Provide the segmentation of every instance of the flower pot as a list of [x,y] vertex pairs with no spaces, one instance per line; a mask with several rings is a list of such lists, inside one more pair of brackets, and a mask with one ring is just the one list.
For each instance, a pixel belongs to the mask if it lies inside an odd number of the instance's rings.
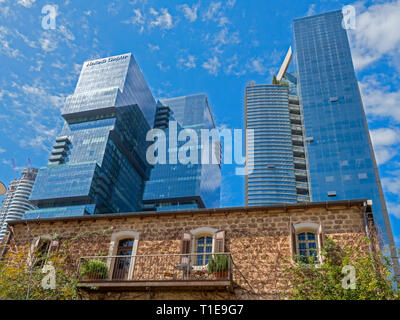
[[228,278],[228,270],[223,271],[213,272],[213,276],[215,280],[227,280]]
[[87,276],[88,280],[99,280],[103,279],[102,275],[96,274],[90,274],[88,275]]

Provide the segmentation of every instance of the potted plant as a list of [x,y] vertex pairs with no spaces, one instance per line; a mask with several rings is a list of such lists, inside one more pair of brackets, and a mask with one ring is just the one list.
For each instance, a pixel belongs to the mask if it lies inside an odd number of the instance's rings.
[[218,255],[213,255],[210,259],[208,265],[208,273],[213,275],[215,279],[226,279],[228,278],[228,274],[229,264],[228,257],[227,255],[217,254]]
[[108,275],[108,268],[107,264],[101,261],[95,260],[92,260],[88,261],[84,261],[81,267],[80,272],[81,276],[84,276],[90,280],[93,280],[106,279]]

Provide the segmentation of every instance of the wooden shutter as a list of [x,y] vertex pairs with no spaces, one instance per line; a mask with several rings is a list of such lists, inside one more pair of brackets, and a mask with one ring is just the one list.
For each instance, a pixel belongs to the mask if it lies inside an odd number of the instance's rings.
[[324,243],[324,236],[323,232],[322,223],[321,223],[318,230],[319,245],[319,247],[320,245],[319,250],[323,247]]
[[191,252],[191,241],[192,237],[191,233],[183,233],[181,241],[181,253],[182,255],[180,261],[181,259],[181,264],[189,264],[189,255]]
[[57,251],[59,248],[59,241],[57,240],[52,240],[49,247],[48,254],[48,255],[52,253]]
[[34,241],[31,246],[29,263],[30,265],[34,265],[36,263],[37,259],[36,254],[41,240],[41,236],[38,236]]
[[225,231],[221,230],[222,231],[217,231],[214,235],[214,253],[221,253],[225,252]]
[[291,250],[292,256],[293,258],[297,255],[297,251],[296,234],[295,229],[293,224],[291,222],[289,225],[290,240],[291,246]]

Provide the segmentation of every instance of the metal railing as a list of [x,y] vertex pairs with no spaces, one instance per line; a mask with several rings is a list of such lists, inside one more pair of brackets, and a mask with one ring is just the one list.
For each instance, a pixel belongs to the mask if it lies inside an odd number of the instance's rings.
[[211,253],[209,254],[170,254],[119,256],[92,256],[79,258],[77,271],[79,280],[83,282],[114,281],[204,281],[219,280],[232,281],[232,261],[230,253]]

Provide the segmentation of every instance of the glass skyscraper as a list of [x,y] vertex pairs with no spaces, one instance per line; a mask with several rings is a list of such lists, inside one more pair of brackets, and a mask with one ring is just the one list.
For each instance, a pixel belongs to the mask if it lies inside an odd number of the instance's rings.
[[133,56],[129,54],[90,61],[84,63],[74,94],[67,98],[62,114],[65,123],[60,135],[56,138],[47,166],[39,170],[30,199],[37,209],[26,212],[25,218],[29,219],[64,216],[78,216],[88,214],[117,213],[142,210],[142,199],[145,181],[149,178],[151,168],[146,159],[146,151],[149,144],[146,140],[146,134],[153,125],[156,103]]
[[2,201],[2,204],[0,208],[0,241],[4,237],[7,231],[8,221],[21,219],[26,211],[33,209],[34,207],[28,200],[31,193],[34,182],[37,175],[38,169],[30,167],[27,167],[22,171],[21,178],[13,180],[10,184],[7,192],[5,196]]
[[319,201],[367,198],[373,200],[373,210],[375,222],[385,244],[394,245],[393,236],[370,137],[357,80],[354,69],[346,31],[342,26],[343,16],[341,10],[294,20],[293,27],[301,97],[303,107],[305,131],[308,142],[308,157],[313,201]]
[[[174,123],[178,135],[183,129],[191,129],[195,131],[199,139],[197,147],[199,156],[197,164],[189,163],[184,165],[178,161],[175,165],[169,161],[165,164],[156,164],[152,170],[150,180],[146,182],[145,191],[143,201],[147,210],[155,210],[159,211],[168,210],[177,210],[203,208],[216,208],[220,206],[220,197],[221,169],[220,164],[201,164],[201,151],[203,147],[201,143],[201,129],[215,129],[215,125],[205,93],[181,97],[168,99],[160,99],[155,118],[155,128],[162,129],[165,133],[167,148],[167,155],[170,151],[175,152],[184,145],[187,141],[177,141],[176,147],[171,144],[170,135],[172,123]],[[220,144],[212,146],[218,148]]]
[[[269,205],[287,203],[306,202],[310,201],[306,152],[303,129],[301,106],[297,93],[297,78],[292,74],[286,73],[280,84],[268,85],[264,84],[256,85],[253,81],[246,87],[245,106],[245,123],[246,129],[254,129],[254,152],[249,148],[249,144],[246,145],[246,153],[249,164],[253,166],[253,172],[245,177],[245,198],[246,206],[261,205]],[[250,159],[254,160],[250,164]]]

